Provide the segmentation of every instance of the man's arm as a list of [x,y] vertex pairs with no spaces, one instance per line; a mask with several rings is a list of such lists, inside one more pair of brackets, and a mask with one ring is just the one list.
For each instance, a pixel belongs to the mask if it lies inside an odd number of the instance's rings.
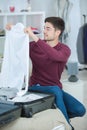
[[32,27],[28,27],[24,29],[24,32],[28,34],[36,43],[39,39],[33,32],[31,28]]

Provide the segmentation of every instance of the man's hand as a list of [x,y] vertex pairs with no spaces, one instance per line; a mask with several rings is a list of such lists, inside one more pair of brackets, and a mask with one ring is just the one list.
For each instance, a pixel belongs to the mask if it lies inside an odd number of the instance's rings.
[[31,28],[32,27],[28,27],[24,29],[25,34],[26,32],[32,39],[33,33],[33,32]]
[[28,27],[24,29],[24,32],[28,34],[36,43],[39,39],[33,32],[31,28],[32,27]]
[[9,23],[9,24],[6,25],[6,29],[8,30],[12,30],[11,29],[13,25]]

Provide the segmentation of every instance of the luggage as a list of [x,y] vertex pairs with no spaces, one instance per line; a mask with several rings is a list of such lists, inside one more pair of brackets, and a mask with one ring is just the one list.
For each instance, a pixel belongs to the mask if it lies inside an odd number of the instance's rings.
[[24,117],[32,117],[33,115],[34,114],[41,111],[52,108],[54,108],[54,98],[55,100],[54,95],[50,94],[41,93],[37,92],[27,92],[27,94],[21,97],[17,97],[12,100],[14,103],[22,108],[21,116]]
[[12,99],[11,99],[6,100],[8,99],[4,96],[1,96],[0,103],[0,127],[4,126],[4,125],[9,123],[18,118],[19,117],[26,117],[28,118],[33,116],[33,114],[43,111],[47,109],[53,108],[55,107],[54,104],[54,95],[45,93],[33,92],[27,92],[25,95],[16,97]]
[[[8,103],[8,106],[13,104],[14,105],[18,106],[22,108],[21,113],[21,115],[19,116],[26,117],[32,117],[33,115],[34,114],[41,111],[48,109],[53,108],[55,107],[54,102],[55,96],[53,94],[49,94],[45,93],[32,91],[26,92],[27,93],[21,96],[17,96],[13,98],[10,98],[13,97],[13,94],[11,95],[12,92],[10,90],[9,93],[10,96],[8,96],[8,93],[9,92],[5,93],[5,92],[1,95],[0,96],[0,103],[6,104],[7,105]],[[5,107],[3,107],[3,110],[5,110]],[[6,96],[5,94],[6,94],[7,94]]]
[[87,64],[87,24],[85,24],[83,28],[83,45],[84,57],[84,64]]
[[19,116],[20,118],[21,112],[21,108],[18,106],[11,103],[7,101],[6,102],[4,101],[0,101],[0,127],[4,126],[5,124],[9,123],[14,120],[18,118]]

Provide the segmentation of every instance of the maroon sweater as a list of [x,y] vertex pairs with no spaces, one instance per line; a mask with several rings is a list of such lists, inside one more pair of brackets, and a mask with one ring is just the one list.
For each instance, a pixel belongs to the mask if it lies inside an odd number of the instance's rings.
[[61,43],[58,43],[55,47],[51,47],[44,41],[40,39],[39,40],[38,42],[31,42],[30,45],[30,55],[32,62],[33,67],[32,74],[30,78],[29,86],[36,85],[36,84],[40,84],[42,86],[54,86],[56,85],[60,87],[61,89],[62,87],[62,85],[60,81],[62,72],[63,72],[65,65],[69,57],[71,52],[69,48],[65,45]]

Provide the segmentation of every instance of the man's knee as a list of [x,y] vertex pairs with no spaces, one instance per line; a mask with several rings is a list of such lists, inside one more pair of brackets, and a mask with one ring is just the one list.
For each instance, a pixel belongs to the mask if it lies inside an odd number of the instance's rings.
[[78,109],[78,116],[84,116],[86,112],[86,110],[84,106],[82,105],[83,106],[79,106]]

